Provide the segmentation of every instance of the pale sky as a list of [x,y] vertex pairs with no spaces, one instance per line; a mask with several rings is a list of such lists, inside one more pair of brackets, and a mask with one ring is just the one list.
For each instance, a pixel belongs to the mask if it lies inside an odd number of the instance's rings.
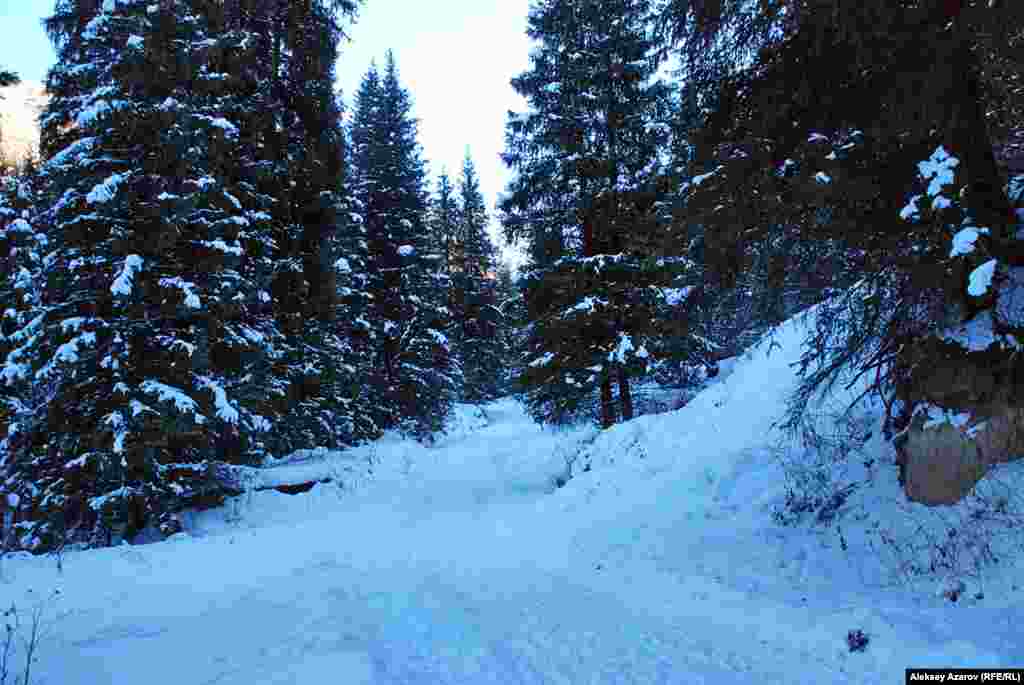
[[[456,182],[467,145],[472,153],[480,178],[481,188],[492,209],[492,231],[496,232],[493,207],[497,195],[504,187],[508,174],[498,156],[503,148],[505,114],[509,109],[522,110],[526,104],[510,89],[509,80],[528,66],[529,41],[525,34],[529,0],[366,0],[351,31],[352,41],[345,46],[336,72],[348,106],[372,58],[381,66],[387,49],[394,50],[402,82],[412,93],[415,115],[420,121],[420,139],[433,176],[445,165]],[[53,0],[0,0],[0,65],[17,71],[24,80],[43,81],[54,54],[39,21],[52,10]]]

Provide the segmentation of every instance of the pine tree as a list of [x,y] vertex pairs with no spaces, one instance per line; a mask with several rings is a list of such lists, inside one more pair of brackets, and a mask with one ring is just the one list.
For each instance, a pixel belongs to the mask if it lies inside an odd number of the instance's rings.
[[479,187],[479,182],[473,162],[467,150],[459,183],[459,203],[458,246],[455,269],[452,275],[452,287],[458,334],[458,353],[462,363],[464,380],[462,397],[466,402],[477,403],[494,399],[499,395],[499,378],[503,365],[498,334],[501,314],[497,308],[496,275],[496,251],[487,233],[488,218],[485,201]]
[[[525,278],[530,333],[527,343],[528,362],[521,381],[534,417],[560,423],[590,412],[597,393],[601,423],[605,427],[634,415],[630,380],[647,374],[657,354],[679,349],[660,344],[668,331],[661,330],[657,313],[681,292],[677,279],[690,263],[659,239],[656,200],[661,196],[659,151],[668,144],[669,88],[656,75],[655,44],[649,34],[650,2],[623,0],[610,3],[545,0],[532,5],[528,34],[540,44],[531,55],[532,68],[512,81],[515,89],[530,101],[530,113],[510,116],[506,131],[506,163],[518,172],[502,205],[504,225],[509,238],[527,237],[533,263]],[[618,403],[613,396],[613,385],[619,389]]]
[[417,138],[417,127],[408,93],[401,85],[392,53],[388,53],[383,79],[372,65],[359,88],[352,128],[354,189],[369,245],[368,290],[372,294],[371,317],[376,343],[376,370],[371,381],[382,401],[381,413],[385,427],[398,427],[422,439],[443,428],[458,387],[458,369],[445,331],[451,326],[445,300],[448,289],[444,257],[428,222],[424,167]]

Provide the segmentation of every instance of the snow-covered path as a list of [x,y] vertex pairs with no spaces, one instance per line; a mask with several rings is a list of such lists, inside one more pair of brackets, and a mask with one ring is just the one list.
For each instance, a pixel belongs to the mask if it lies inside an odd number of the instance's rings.
[[[867,587],[862,565],[816,539],[772,526],[764,504],[777,494],[778,473],[761,448],[776,399],[738,372],[672,416],[645,417],[597,437],[593,431],[548,432],[538,429],[511,400],[490,405],[486,422],[461,407],[458,429],[430,449],[391,437],[356,452],[358,458],[374,451],[375,476],[352,490],[324,484],[297,496],[264,491],[236,502],[234,521],[215,511],[192,520],[192,534],[157,544],[69,554],[59,576],[51,559],[14,558],[4,562],[0,599],[25,603],[28,586],[38,595],[59,586],[63,596],[47,613],[49,631],[36,672],[39,684],[239,685],[257,683],[421,684],[530,683],[898,683],[907,665],[1010,665],[1024,661],[1021,597],[968,608],[908,599],[898,588]],[[566,468],[563,456],[585,444],[596,466],[556,491],[552,482]],[[864,653],[849,653],[845,634],[856,627],[870,634],[873,642]],[[758,374],[789,373],[785,356],[759,362]],[[637,445],[662,451],[637,460]],[[614,467],[628,451],[634,461]]]

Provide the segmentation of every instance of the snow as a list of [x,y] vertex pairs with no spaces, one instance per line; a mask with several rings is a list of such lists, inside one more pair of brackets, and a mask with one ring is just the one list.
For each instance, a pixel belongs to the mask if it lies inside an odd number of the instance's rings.
[[220,239],[210,241],[200,241],[201,244],[206,247],[229,254],[239,256],[243,255],[243,249],[238,245],[229,245],[224,241]]
[[173,403],[179,412],[188,413],[198,413],[198,404],[193,400],[181,389],[167,385],[157,381],[147,380],[141,384],[140,389],[143,393],[154,395],[162,402],[169,402]]
[[919,212],[917,208],[917,202],[923,197],[920,195],[913,195],[908,201],[900,213],[901,218],[906,221],[916,220],[920,218]]
[[709,178],[710,178],[724,167],[720,166],[710,172],[693,177],[691,184],[694,186],[698,186],[700,185]]
[[412,255],[416,252],[415,248],[411,245],[403,245],[398,248],[398,254],[403,257],[407,257]]
[[532,360],[529,364],[530,367],[535,368],[548,365],[555,359],[555,355],[550,352],[546,352],[541,356],[536,359]]
[[[627,334],[620,332],[616,349],[609,354],[609,361],[623,364],[627,362],[627,358],[631,355],[639,356],[638,350],[634,346],[631,337]],[[646,350],[644,352],[646,357]]]
[[86,198],[90,204],[101,204],[109,202],[115,197],[118,186],[130,176],[130,173],[122,173],[120,174],[113,174],[101,183],[96,185],[88,194]]
[[989,234],[989,229],[972,226],[968,226],[960,230],[953,238],[953,245],[950,253],[950,257],[956,257],[970,254],[974,252],[976,243],[982,234]]
[[109,290],[115,295],[119,295],[130,296],[132,292],[133,281],[135,274],[143,268],[143,260],[141,256],[132,254],[126,257],[123,268]]
[[929,159],[919,163],[918,167],[922,177],[929,182],[928,195],[933,198],[941,194],[943,186],[953,184],[955,180],[954,171],[959,164],[959,160],[948,153],[943,146],[938,146]]
[[971,296],[978,297],[984,296],[988,291],[991,285],[997,262],[995,259],[991,259],[974,269],[969,276],[968,292]]
[[591,296],[586,296],[585,298],[568,309],[563,312],[562,317],[568,317],[579,312],[590,314],[594,313],[598,306],[608,306],[607,300]]
[[983,351],[1002,340],[1002,337],[996,334],[991,311],[986,310],[981,312],[968,321],[944,331],[941,336],[943,340],[957,343],[969,351]]
[[[645,416],[602,432],[593,428],[541,429],[510,399],[476,407],[459,405],[449,431],[430,448],[393,434],[346,452],[314,451],[249,471],[262,484],[333,478],[298,496],[252,489],[218,510],[180,515],[185,531],[161,543],[64,553],[62,573],[50,557],[13,554],[4,559],[0,600],[28,607],[49,588],[60,588],[60,598],[46,615],[50,632],[34,671],[40,682],[175,685],[179,683],[371,683],[375,685],[538,684],[826,683],[869,684],[902,682],[906,666],[1016,666],[1024,652],[1024,597],[1018,587],[1020,571],[1011,556],[986,576],[984,598],[967,591],[957,605],[935,596],[935,578],[922,583],[893,580],[884,551],[867,547],[869,524],[849,515],[837,527],[779,526],[770,511],[785,495],[775,452],[782,438],[774,427],[793,383],[808,320],[787,322],[773,336],[729,364],[731,372],[675,412]],[[912,514],[942,518],[900,500],[891,450],[874,431],[865,448],[878,462],[871,485],[861,487],[872,517],[883,511],[894,526]],[[858,628],[871,638],[865,652],[850,654],[845,635]],[[849,541],[849,552],[839,549],[839,534]]]
[[200,377],[198,381],[199,386],[210,391],[213,394],[217,417],[226,422],[232,424],[238,424],[239,420],[239,413],[235,407],[229,401],[225,390],[218,382],[213,379],[205,377]]
[[222,117],[211,118],[209,120],[210,124],[215,127],[223,130],[228,134],[237,135],[238,131],[237,127],[233,123]]
[[196,284],[177,277],[166,277],[159,280],[159,284],[163,287],[180,289],[185,295],[184,303],[187,308],[197,309],[201,308],[201,303],[200,299],[193,290],[196,286]]
[[676,306],[683,303],[696,288],[689,286],[688,287],[676,288],[665,288],[662,292],[664,298],[667,305],[672,306]]
[[1014,327],[1024,327],[1024,266],[1015,266],[1007,269],[1005,282],[1000,286],[996,310],[999,318],[1002,322]]

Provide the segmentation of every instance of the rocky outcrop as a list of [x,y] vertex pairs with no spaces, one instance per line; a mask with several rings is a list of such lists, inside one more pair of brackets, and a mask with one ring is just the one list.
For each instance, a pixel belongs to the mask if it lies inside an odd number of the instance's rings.
[[911,372],[904,394],[918,406],[904,434],[896,445],[904,490],[910,500],[929,505],[947,505],[956,503],[971,492],[976,484],[997,464],[1024,458],[1024,365],[1018,352],[997,344],[982,350],[968,350],[956,342],[932,338],[923,342],[904,358]]
[[1024,409],[1005,407],[985,419],[966,413],[955,414],[932,407],[914,418],[899,449],[905,493],[910,500],[933,506],[954,504],[967,496],[994,465],[1024,457]]

